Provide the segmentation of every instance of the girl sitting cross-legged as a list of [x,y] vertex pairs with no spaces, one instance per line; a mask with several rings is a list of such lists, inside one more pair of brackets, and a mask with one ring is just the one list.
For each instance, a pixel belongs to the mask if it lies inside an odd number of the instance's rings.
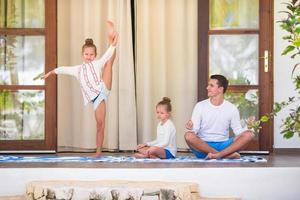
[[140,144],[136,147],[138,152],[133,155],[137,158],[155,158],[168,159],[175,158],[177,150],[176,143],[176,130],[174,125],[170,118],[171,111],[172,109],[171,105],[171,101],[168,97],[164,97],[156,106],[156,115],[159,122],[157,126],[157,135],[156,140],[142,144]]

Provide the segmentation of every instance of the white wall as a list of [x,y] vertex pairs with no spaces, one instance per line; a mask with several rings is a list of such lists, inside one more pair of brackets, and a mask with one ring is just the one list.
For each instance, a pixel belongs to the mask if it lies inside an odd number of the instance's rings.
[[69,168],[13,168],[0,170],[0,180],[5,180],[0,182],[0,196],[11,195],[18,195],[25,194],[26,184],[34,180],[113,180],[152,181],[168,181],[191,182],[198,183],[200,195],[206,197],[239,197],[244,200],[290,200],[299,199],[300,193],[299,186],[300,168],[252,168],[162,168],[147,168],[124,169],[120,168],[110,169],[93,169],[87,168],[83,169]]
[[[274,0],[274,61],[274,102],[278,102],[287,100],[289,96],[290,97],[296,94],[294,90],[294,86],[291,79],[291,72],[294,65],[295,61],[288,56],[281,56],[282,50],[287,46],[287,42],[281,39],[286,33],[280,28],[278,21],[285,18],[286,14],[278,13],[286,9],[286,5],[282,4],[282,2],[288,2],[285,0]],[[282,134],[280,134],[280,125],[282,124],[282,120],[288,113],[288,109],[286,109],[281,112],[277,116],[274,121],[274,148],[300,148],[300,138],[297,134],[292,138],[287,140],[283,138]],[[297,59],[299,63],[299,56]],[[300,69],[296,72],[299,73]]]

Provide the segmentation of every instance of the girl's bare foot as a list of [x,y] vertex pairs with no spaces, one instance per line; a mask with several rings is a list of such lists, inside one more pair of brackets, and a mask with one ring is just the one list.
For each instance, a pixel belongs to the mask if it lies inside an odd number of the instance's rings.
[[107,30],[109,38],[111,39],[115,37],[116,33],[116,31],[115,31],[113,22],[109,21],[107,21],[107,29],[109,30]]
[[208,153],[206,157],[205,156],[205,160],[216,159],[218,158],[217,154],[213,153]]
[[107,21],[107,24],[108,32],[114,31],[114,25],[112,21]]
[[145,155],[140,153],[135,153],[133,156],[136,158],[149,158]]
[[102,152],[100,151],[96,151],[96,153],[90,157],[94,158],[98,158],[102,156]]

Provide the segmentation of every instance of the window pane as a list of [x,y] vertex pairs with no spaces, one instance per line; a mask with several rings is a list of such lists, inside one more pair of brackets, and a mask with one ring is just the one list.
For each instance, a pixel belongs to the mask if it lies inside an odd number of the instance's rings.
[[45,20],[45,11],[44,0],[0,0],[0,11],[1,15],[0,22],[0,27],[3,28],[44,28]]
[[4,91],[0,91],[0,140],[40,140],[44,139],[44,101],[44,91],[33,91],[23,90],[18,92]]
[[44,80],[33,80],[33,78],[44,71],[45,59],[45,45],[44,36],[0,36],[0,43],[1,47],[0,52],[0,84],[5,85],[40,85],[44,84]]
[[258,29],[259,25],[259,0],[210,0],[210,12],[209,10],[210,16],[209,15],[210,23],[210,29],[240,29],[251,28]]
[[229,79],[231,85],[257,85],[258,83],[258,35],[252,35],[210,35],[209,48],[209,64],[210,74],[221,74],[225,76]]
[[5,4],[4,0],[0,0],[0,28],[3,28],[4,27],[5,15],[4,8],[5,8],[4,4],[5,6],[4,2]]
[[227,91],[225,94],[225,99],[236,105],[240,113],[241,122],[242,126],[243,127],[247,125],[247,120],[253,119],[254,118],[257,120],[259,117],[259,97],[258,90],[254,89],[252,90],[248,90],[248,91],[244,93],[240,92],[233,92]]

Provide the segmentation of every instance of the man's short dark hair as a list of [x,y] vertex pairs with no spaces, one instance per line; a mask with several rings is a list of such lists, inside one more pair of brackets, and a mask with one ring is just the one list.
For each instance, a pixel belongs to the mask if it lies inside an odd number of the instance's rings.
[[223,87],[223,93],[225,93],[227,89],[228,85],[228,81],[225,76],[217,74],[213,75],[212,76],[211,74],[210,79],[216,79],[217,81],[217,83],[219,87]]

